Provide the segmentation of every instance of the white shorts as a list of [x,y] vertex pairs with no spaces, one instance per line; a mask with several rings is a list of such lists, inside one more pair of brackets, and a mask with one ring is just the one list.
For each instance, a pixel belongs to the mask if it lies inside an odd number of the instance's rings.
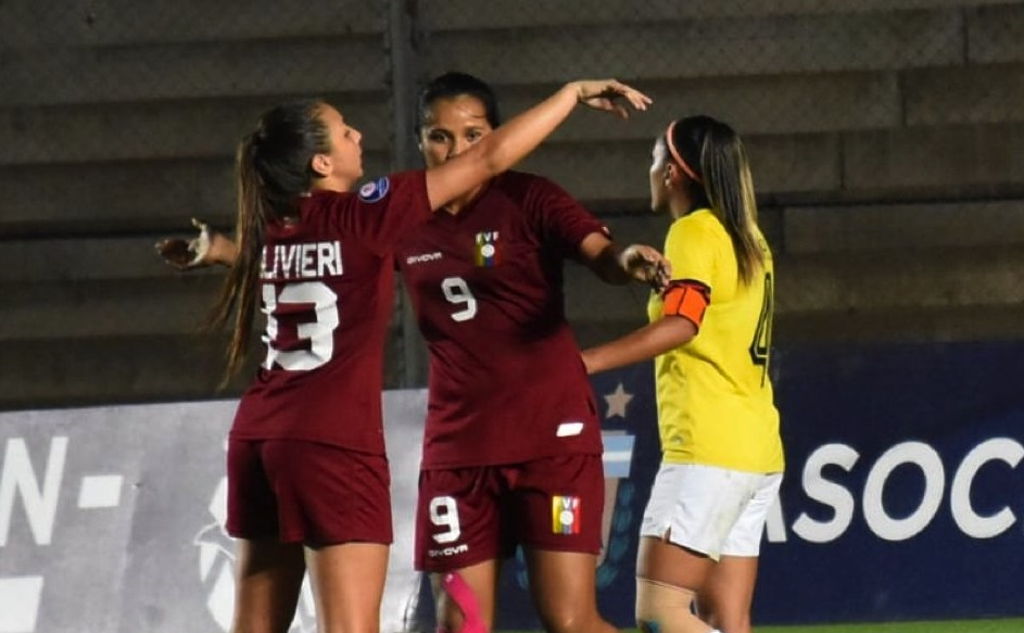
[[667,538],[669,542],[706,555],[716,561],[723,555],[754,557],[758,556],[763,531],[769,509],[774,502],[782,480],[782,473],[752,473],[704,465],[663,463],[656,476],[642,522],[641,537]]

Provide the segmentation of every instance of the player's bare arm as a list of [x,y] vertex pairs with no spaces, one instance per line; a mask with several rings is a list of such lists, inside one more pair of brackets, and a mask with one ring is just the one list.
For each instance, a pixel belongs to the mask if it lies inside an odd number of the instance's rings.
[[680,316],[667,316],[617,339],[583,351],[582,358],[589,374],[605,371],[650,359],[658,355],[687,343],[697,334],[698,328],[690,319]]
[[[469,189],[510,168],[532,150],[561,123],[578,104],[626,118],[630,115],[626,104],[639,111],[645,111],[652,100],[644,94],[614,79],[576,81],[567,84],[552,96],[519,115],[485,138],[457,159],[426,171],[427,188],[431,209],[437,210]],[[200,235],[190,240],[172,238],[160,240],[156,245],[157,252],[168,264],[181,271],[216,264],[231,266],[237,257],[236,244],[225,235],[211,231],[205,223],[192,220]]]
[[427,190],[431,208],[437,210],[469,189],[509,169],[534,149],[563,122],[578,104],[626,118],[630,115],[627,104],[637,111],[645,111],[652,100],[644,94],[614,79],[576,81],[567,84],[551,96],[510,120],[457,157],[437,167],[427,170]]
[[631,281],[639,281],[650,285],[659,292],[666,286],[671,278],[671,264],[656,248],[640,244],[634,244],[622,249],[602,233],[595,232],[584,238],[580,244],[579,250],[582,261],[600,278],[608,284],[625,284]]
[[191,223],[199,231],[196,236],[187,240],[183,238],[165,238],[155,244],[156,251],[166,263],[181,271],[209,266],[217,264],[229,267],[233,265],[238,255],[237,246],[231,238],[210,228],[206,222],[193,218]]

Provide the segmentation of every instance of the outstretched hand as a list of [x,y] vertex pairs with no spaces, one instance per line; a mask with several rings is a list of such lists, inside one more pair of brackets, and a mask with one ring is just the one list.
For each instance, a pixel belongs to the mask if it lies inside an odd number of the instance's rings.
[[652,103],[652,99],[645,94],[633,88],[614,79],[603,79],[599,80],[580,80],[571,83],[576,90],[578,102],[594,109],[611,113],[625,119],[629,119],[629,110],[623,102],[628,102],[636,111],[646,111],[647,107]]
[[640,244],[633,244],[622,251],[619,257],[621,266],[632,278],[649,284],[655,291],[660,292],[666,287],[671,280],[671,263],[655,248]]
[[160,240],[155,244],[155,248],[160,257],[168,264],[177,269],[182,271],[210,265],[212,262],[208,260],[211,240],[211,232],[208,224],[196,218],[192,218],[192,224],[199,232],[197,236],[189,240],[178,238],[168,238]]

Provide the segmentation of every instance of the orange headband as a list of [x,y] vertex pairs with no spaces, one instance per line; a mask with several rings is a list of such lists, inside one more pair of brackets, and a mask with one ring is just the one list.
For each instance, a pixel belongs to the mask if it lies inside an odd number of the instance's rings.
[[670,123],[666,132],[666,144],[673,159],[677,162],[686,174],[693,180],[700,184],[701,180],[680,155],[674,144],[673,137],[673,131],[676,124],[676,120]]

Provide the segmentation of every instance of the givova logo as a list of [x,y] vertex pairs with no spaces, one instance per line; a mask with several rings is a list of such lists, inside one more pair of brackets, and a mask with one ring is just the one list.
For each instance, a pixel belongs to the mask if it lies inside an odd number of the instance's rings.
[[[234,569],[235,557],[234,542],[224,529],[227,509],[227,477],[220,480],[208,507],[210,522],[203,526],[194,537],[193,543],[197,546],[200,576],[209,613],[223,631],[229,631],[234,609],[235,584]],[[307,577],[303,583],[294,621],[289,629],[289,633],[316,633],[315,605]]]

